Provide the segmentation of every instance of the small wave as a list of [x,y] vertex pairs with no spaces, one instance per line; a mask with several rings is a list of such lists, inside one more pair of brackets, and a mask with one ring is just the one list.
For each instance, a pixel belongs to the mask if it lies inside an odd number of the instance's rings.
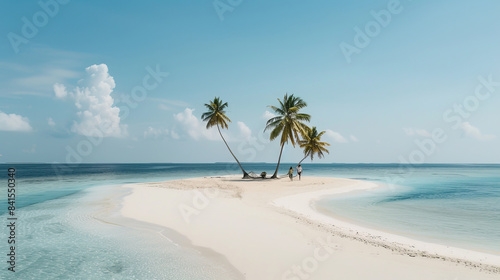
[[456,199],[465,198],[469,199],[473,198],[484,197],[485,193],[468,189],[457,190],[455,189],[451,189],[447,190],[443,190],[423,192],[413,192],[396,195],[387,198],[378,202],[381,203],[386,203],[402,201],[409,200],[426,200],[449,199]]
[[382,180],[377,178],[361,177],[352,177],[348,179],[358,180],[373,181],[382,181]]

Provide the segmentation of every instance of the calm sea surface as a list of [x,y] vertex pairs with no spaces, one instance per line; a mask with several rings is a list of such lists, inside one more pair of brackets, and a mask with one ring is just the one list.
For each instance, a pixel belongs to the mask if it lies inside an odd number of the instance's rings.
[[[0,164],[0,186],[0,218],[7,224],[7,170],[12,167],[16,169],[16,273],[7,272],[8,229],[0,231],[0,251],[4,259],[0,279],[235,279],[239,277],[227,263],[219,262],[192,248],[177,245],[154,230],[143,230],[140,226],[126,227],[100,222],[97,211],[103,208],[95,203],[111,195],[126,195],[126,189],[115,187],[126,183],[161,181],[195,177],[240,174],[236,164],[217,163],[213,164],[91,164],[69,165],[35,164]],[[385,229],[422,240],[431,241],[500,254],[500,165],[424,165],[416,167],[385,164],[303,164],[304,175],[351,178],[372,181],[389,185],[366,192],[326,198],[316,204],[321,209],[373,228]],[[247,171],[272,173],[276,165],[261,163],[243,164]],[[290,164],[284,163],[280,172],[285,174]]]

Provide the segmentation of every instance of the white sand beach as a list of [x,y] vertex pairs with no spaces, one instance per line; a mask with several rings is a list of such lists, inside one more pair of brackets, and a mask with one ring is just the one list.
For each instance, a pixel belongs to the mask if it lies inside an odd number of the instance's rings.
[[500,256],[486,254],[422,242],[388,233],[365,228],[315,211],[313,201],[324,195],[378,187],[373,183],[349,179],[304,177],[301,181],[290,182],[288,178],[275,180],[243,180],[236,176],[224,176],[187,179],[166,182],[125,185],[132,192],[123,198],[121,214],[125,217],[170,228],[187,238],[194,246],[208,248],[222,255],[248,279],[384,279],[450,279],[500,279]]

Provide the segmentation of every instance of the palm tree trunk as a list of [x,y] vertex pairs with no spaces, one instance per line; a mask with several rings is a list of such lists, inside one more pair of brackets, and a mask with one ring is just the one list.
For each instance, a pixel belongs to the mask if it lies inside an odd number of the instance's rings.
[[275,172],[271,178],[277,178],[278,168],[279,170],[280,161],[282,154],[282,153],[284,146],[284,142],[281,147],[279,158]]
[[243,173],[243,179],[250,178],[250,177],[246,171],[243,168],[240,163],[231,150],[223,136],[221,132],[218,124],[217,123],[217,127],[220,135],[231,154],[234,158],[238,164]]
[[302,161],[308,157],[310,155],[307,155],[297,164],[300,165]]

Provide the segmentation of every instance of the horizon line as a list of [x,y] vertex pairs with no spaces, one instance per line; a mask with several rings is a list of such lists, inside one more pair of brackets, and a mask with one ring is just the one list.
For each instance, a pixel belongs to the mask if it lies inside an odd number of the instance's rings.
[[[237,165],[237,162],[89,162],[75,163],[53,162],[0,162],[0,164],[65,164],[69,165],[92,164],[233,164]],[[442,165],[446,164],[451,165],[472,165],[487,164],[500,165],[500,162],[496,163],[486,162],[449,162],[427,163],[408,163],[386,162],[356,162],[358,163],[331,162],[327,163],[323,162],[304,162],[301,164],[325,164],[323,165],[332,164],[385,164],[414,165]],[[276,164],[276,162],[241,162],[241,164]],[[296,162],[282,162],[279,164],[296,164]]]

